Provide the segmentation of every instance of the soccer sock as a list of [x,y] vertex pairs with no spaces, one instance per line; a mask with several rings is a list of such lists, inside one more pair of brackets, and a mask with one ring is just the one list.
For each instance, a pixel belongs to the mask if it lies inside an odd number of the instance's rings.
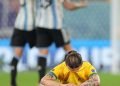
[[17,70],[17,66],[19,59],[20,58],[14,57],[11,62],[10,64],[11,66],[11,86],[16,86],[16,82]]
[[40,57],[38,57],[38,68],[39,80],[40,83],[40,79],[41,80],[44,75],[45,77],[46,69],[46,58],[42,56]]

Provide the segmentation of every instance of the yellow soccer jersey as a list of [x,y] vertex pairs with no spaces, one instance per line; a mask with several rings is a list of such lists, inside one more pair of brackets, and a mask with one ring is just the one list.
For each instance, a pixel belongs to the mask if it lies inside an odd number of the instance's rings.
[[77,72],[70,71],[66,65],[65,62],[62,63],[57,66],[51,71],[61,83],[73,83],[77,85],[79,85],[85,81],[89,79],[89,76],[97,72],[96,71],[96,70],[89,62],[85,61]]

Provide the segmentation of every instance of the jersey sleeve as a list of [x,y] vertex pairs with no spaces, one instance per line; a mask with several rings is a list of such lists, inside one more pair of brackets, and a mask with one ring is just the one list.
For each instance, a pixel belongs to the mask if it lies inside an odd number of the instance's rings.
[[89,65],[86,72],[87,76],[90,77],[92,75],[97,73],[96,69],[95,68],[95,67],[90,64]]
[[57,79],[61,79],[63,75],[62,76],[63,73],[62,68],[63,68],[61,64],[57,66],[51,70],[51,71]]

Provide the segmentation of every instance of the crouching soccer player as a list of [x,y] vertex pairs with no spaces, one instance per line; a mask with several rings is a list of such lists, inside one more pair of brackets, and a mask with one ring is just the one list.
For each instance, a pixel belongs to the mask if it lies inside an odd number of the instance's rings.
[[96,70],[90,63],[86,61],[82,61],[82,58],[80,54],[75,51],[71,51],[67,53],[65,57],[65,61],[58,65],[49,72],[41,79],[40,86],[100,86],[100,80],[99,76],[96,71]]

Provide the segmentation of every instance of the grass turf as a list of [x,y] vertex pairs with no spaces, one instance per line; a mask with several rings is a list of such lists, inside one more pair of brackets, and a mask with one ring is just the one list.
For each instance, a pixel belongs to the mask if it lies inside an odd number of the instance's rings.
[[[36,72],[34,71],[30,71],[26,72],[22,72],[18,73],[17,79],[18,85],[19,86],[38,86],[38,82],[37,84],[38,80],[38,75],[36,70]],[[101,86],[119,86],[120,84],[120,75],[113,75],[109,73],[99,73],[101,80]],[[9,73],[1,72],[0,73],[0,86],[10,86],[9,81],[10,83],[10,74]]]

